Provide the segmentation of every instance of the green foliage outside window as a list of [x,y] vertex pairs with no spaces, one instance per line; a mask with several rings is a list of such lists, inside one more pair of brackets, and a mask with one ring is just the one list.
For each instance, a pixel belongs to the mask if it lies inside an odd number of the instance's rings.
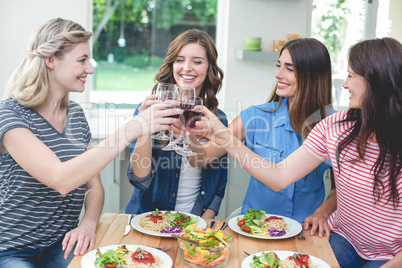
[[[147,45],[143,38],[150,38],[153,30],[152,25],[157,29],[163,29],[168,30],[182,22],[185,16],[194,16],[197,20],[199,26],[210,24],[216,25],[217,7],[217,0],[93,0],[93,23],[94,35],[93,42],[94,58],[97,60],[106,60],[107,55],[112,52],[117,54],[119,60],[119,54],[128,55],[149,53]],[[134,49],[126,48],[120,51],[116,42],[120,36],[121,18],[122,13],[121,8],[124,4],[124,23],[125,27],[124,34],[128,38],[133,36],[142,38],[137,41],[145,44],[142,49],[138,47]],[[152,52],[145,56],[153,56]]]
[[[351,28],[349,27],[356,27],[355,21],[361,22],[359,26],[363,25],[364,15],[364,0],[313,0],[313,7],[312,30],[312,37],[317,38],[325,44],[331,56],[332,65],[336,73],[337,65],[340,65],[346,55],[345,46],[349,43],[354,43],[361,40],[362,36],[354,36],[355,39],[351,41],[346,40],[351,38],[348,34]],[[359,7],[357,12],[354,12],[352,4]],[[355,16],[352,23],[351,16]],[[340,69],[345,68],[342,66],[337,67]]]
[[[97,61],[96,82],[96,90],[121,91],[131,91],[144,90],[152,88],[154,76],[163,63],[167,48],[171,40],[179,33],[189,28],[198,28],[204,30],[209,27],[214,34],[217,16],[217,0],[93,0],[93,58]],[[126,43],[126,47],[119,47],[117,41],[121,36],[122,27]]]

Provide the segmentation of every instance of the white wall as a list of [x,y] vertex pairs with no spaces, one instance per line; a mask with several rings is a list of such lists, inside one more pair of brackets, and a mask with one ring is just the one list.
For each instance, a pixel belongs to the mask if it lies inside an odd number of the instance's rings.
[[[92,31],[92,0],[0,0],[0,36],[1,40],[0,45],[0,99],[2,99],[7,82],[13,71],[20,65],[26,54],[30,38],[36,30],[41,25],[48,20],[59,17],[66,19],[72,20],[80,24],[86,29]],[[73,96],[74,99],[84,101],[87,97],[83,94],[80,96]],[[89,82],[86,87],[90,88]]]
[[251,105],[262,103],[267,99],[275,83],[274,73],[276,61],[243,61],[235,58],[235,50],[244,48],[244,36],[253,36],[262,38],[262,51],[272,51],[272,41],[276,39],[285,40],[288,33],[294,34],[298,34],[302,37],[310,37],[310,21],[312,5],[312,0],[220,0],[218,8],[218,19],[217,42],[219,54],[219,64],[224,69],[225,75],[223,88],[220,97],[220,103],[226,112],[235,112],[248,107]]

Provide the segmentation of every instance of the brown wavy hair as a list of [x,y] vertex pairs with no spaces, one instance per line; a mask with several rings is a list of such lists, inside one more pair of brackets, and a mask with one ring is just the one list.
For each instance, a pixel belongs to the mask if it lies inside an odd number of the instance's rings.
[[[280,52],[279,57],[286,48],[291,56],[297,83],[297,90],[289,108],[289,115],[291,126],[296,132],[301,133],[304,139],[319,121],[327,116],[326,108],[331,108],[332,96],[331,92],[332,88],[331,63],[330,56],[327,49],[324,44],[317,40],[312,38],[300,38],[286,42]],[[279,101],[275,109],[265,112],[273,112],[279,107],[284,97],[276,95],[277,84],[267,102]]]
[[394,208],[397,208],[399,200],[397,179],[401,172],[402,163],[402,44],[393,38],[384,38],[380,39],[366,40],[356,44],[350,48],[348,63],[353,72],[362,77],[367,81],[366,91],[363,99],[361,109],[348,109],[346,118],[341,122],[355,122],[350,131],[346,132],[344,136],[338,144],[337,157],[338,167],[342,151],[346,149],[348,145],[355,141],[357,144],[357,150],[360,158],[364,160],[365,147],[369,138],[374,136],[377,141],[379,148],[379,156],[372,168],[374,173],[373,190],[373,194],[375,202],[379,202],[381,198],[388,189],[384,189],[384,182],[380,179],[380,174],[389,168],[389,180],[390,194],[387,202],[392,200]]
[[187,44],[196,43],[202,46],[206,52],[208,63],[207,75],[201,90],[200,95],[203,99],[204,105],[213,112],[215,112],[218,106],[218,100],[216,96],[222,86],[222,82],[224,75],[222,71],[217,64],[218,53],[214,41],[206,32],[196,29],[191,29],[182,33],[178,36],[170,43],[164,62],[159,69],[159,71],[155,76],[156,83],[152,90],[152,93],[156,93],[157,83],[161,82],[168,83],[176,83],[173,74],[173,64],[182,48]]

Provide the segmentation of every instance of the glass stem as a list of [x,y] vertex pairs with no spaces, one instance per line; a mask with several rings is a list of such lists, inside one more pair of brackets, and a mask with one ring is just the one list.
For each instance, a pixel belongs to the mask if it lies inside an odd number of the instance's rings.
[[183,144],[184,149],[186,149],[187,151],[188,147],[189,142],[188,141],[189,137],[189,133],[186,129],[185,131],[185,135],[186,137],[184,141],[184,146]]
[[170,136],[170,144],[172,142],[174,137],[173,136],[173,125],[171,125]]

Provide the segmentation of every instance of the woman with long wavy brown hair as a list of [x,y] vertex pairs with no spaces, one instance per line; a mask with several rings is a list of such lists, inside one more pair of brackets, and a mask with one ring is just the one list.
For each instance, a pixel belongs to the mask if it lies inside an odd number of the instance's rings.
[[[202,46],[206,52],[206,59],[208,63],[208,67],[207,74],[197,95],[203,98],[204,104],[208,109],[214,112],[218,106],[218,102],[216,95],[219,91],[222,85],[222,81],[224,76],[223,72],[217,64],[217,60],[218,54],[216,48],[212,39],[209,35],[202,31],[193,29],[187,31],[172,41],[170,45],[166,56],[164,62],[159,69],[159,72],[155,75],[155,79],[157,82],[172,83],[174,84],[179,83],[180,78],[174,77],[173,68],[174,63],[178,58],[179,53],[184,46],[188,44],[196,43]],[[151,93],[156,94],[157,83],[156,83]]]
[[[224,195],[227,179],[226,155],[215,160],[213,164],[202,167],[192,167],[188,162],[187,157],[179,155],[173,151],[163,151],[164,142],[152,140],[150,136],[144,136],[132,142],[130,146],[130,160],[127,173],[129,181],[135,188],[130,201],[126,208],[126,213],[136,214],[156,210],[174,210],[191,213],[206,218],[212,218],[217,215]],[[169,83],[184,87],[191,87],[195,88],[196,95],[202,98],[205,106],[217,115],[223,124],[227,125],[226,115],[218,107],[218,102],[216,95],[222,86],[223,72],[217,64],[218,54],[213,40],[206,32],[195,29],[189,29],[178,36],[170,43],[164,62],[155,76],[156,83],[152,91],[153,95],[148,96],[137,108],[134,115],[157,102],[155,93],[158,83]],[[174,127],[176,132],[181,128],[180,123]]]

